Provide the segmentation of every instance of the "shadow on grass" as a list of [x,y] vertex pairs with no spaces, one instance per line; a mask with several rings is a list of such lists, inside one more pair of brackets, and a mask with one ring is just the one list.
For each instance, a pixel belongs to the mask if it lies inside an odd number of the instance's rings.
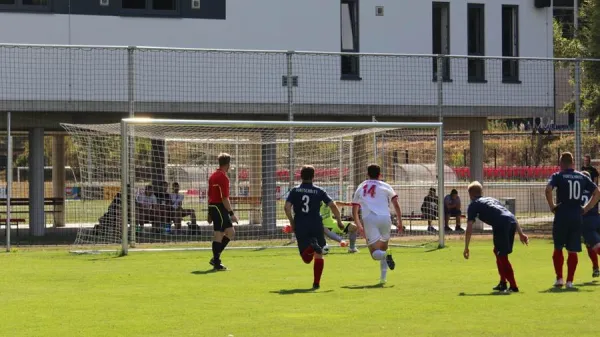
[[551,287],[551,288],[544,290],[538,292],[541,293],[556,293],[554,294],[563,293],[568,293],[587,292],[593,292],[590,290],[584,290],[577,288],[563,288]]
[[377,283],[378,284],[366,285],[357,285],[347,286],[343,286],[340,288],[354,290],[367,289],[386,288],[392,288],[395,286],[393,285],[386,286],[385,284],[381,284]]
[[311,288],[298,288],[296,289],[282,289],[274,291],[270,291],[270,293],[272,293],[282,295],[305,294],[303,293],[326,293],[334,291],[330,289],[322,291],[313,289]]
[[600,282],[596,281],[592,281],[590,282],[586,282],[574,285],[577,287],[586,287],[590,286],[594,287],[596,286],[600,286]]
[[465,297],[471,297],[490,296],[507,296],[513,294],[509,292],[499,292],[479,293],[475,293],[471,294],[462,292],[458,294],[458,296]]
[[217,272],[217,270],[210,268],[212,269],[202,270],[192,271],[191,274],[198,275],[203,275],[215,273]]

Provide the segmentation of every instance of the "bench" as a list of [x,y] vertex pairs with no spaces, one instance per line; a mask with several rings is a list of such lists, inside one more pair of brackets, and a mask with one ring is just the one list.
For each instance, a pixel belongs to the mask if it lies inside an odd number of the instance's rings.
[[[65,202],[65,198],[58,198],[53,197],[49,198],[44,198],[44,213],[59,213],[65,210],[57,210],[57,207],[64,206]],[[10,201],[11,210],[11,214],[29,214],[29,210],[13,210],[12,207],[17,206],[30,206],[30,198],[11,198]],[[7,207],[7,199],[3,197],[0,201],[0,207]],[[24,222],[25,220],[19,218],[20,222]],[[52,207],[52,209],[46,209],[46,207]],[[3,219],[4,223],[7,221]],[[11,219],[11,223],[12,221],[15,219]]]
[[[17,237],[19,234],[19,224],[25,222],[25,219],[15,218],[11,218],[10,221],[10,226],[11,226],[15,225],[17,230]],[[7,227],[7,231],[10,227],[6,225],[7,220],[5,217],[4,219],[0,219],[0,227],[4,226]]]
[[262,212],[262,198],[257,196],[230,196],[229,199],[233,209],[236,212],[248,212],[248,219],[251,223],[252,217],[251,212]]
[[[423,214],[417,213],[414,212],[414,211],[409,214],[411,215],[403,214],[402,216],[402,220],[408,220],[409,222],[409,230],[412,230],[412,221],[414,221],[427,220],[427,219]],[[461,214],[461,219],[462,219],[466,218],[465,214]],[[393,220],[395,220],[396,215],[393,215]],[[433,217],[432,221],[436,219],[437,219],[437,217]],[[452,219],[456,217],[452,216],[449,218]]]

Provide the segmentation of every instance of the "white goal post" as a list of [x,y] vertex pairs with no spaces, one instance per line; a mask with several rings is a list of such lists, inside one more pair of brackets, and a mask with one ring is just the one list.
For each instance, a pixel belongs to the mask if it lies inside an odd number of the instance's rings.
[[[210,242],[213,228],[206,221],[208,177],[217,167],[217,156],[223,152],[231,154],[231,165],[229,173],[232,205],[240,221],[235,239],[243,246],[281,246],[293,240],[293,235],[282,230],[288,222],[282,210],[289,187],[300,183],[299,170],[304,165],[314,165],[316,173],[314,182],[325,189],[335,201],[350,202],[355,189],[366,177],[367,164],[376,163],[381,166],[383,179],[396,189],[403,213],[404,232],[400,235],[394,225],[392,244],[412,246],[434,243],[440,247],[444,247],[444,231],[443,216],[444,176],[443,123],[383,122],[312,122],[193,120],[129,118],[118,124],[81,125],[63,124],[76,145],[82,176],[82,199],[90,204],[89,211],[101,216],[99,226],[82,225],[78,233],[76,244],[84,246],[103,244],[119,244],[124,255],[132,248],[148,244],[166,244],[189,249],[189,243]],[[180,185],[179,193],[183,206],[177,216],[160,202],[173,192],[173,183]],[[436,214],[424,217],[422,207],[425,195],[436,188],[438,193]],[[145,208],[145,203],[158,205],[152,211]],[[347,207],[342,212],[346,217],[352,214]],[[105,207],[115,194],[113,201],[104,214]]]

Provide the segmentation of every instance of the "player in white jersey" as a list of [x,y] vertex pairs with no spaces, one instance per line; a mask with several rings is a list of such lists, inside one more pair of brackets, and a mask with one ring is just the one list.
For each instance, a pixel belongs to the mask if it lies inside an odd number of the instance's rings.
[[[373,259],[380,261],[381,273],[380,284],[386,283],[386,277],[388,266],[392,271],[395,267],[395,263],[391,255],[387,253],[392,223],[389,204],[391,203],[395,211],[397,218],[397,226],[399,234],[403,231],[401,216],[401,211],[396,193],[390,185],[380,180],[381,176],[381,169],[378,165],[372,164],[367,168],[368,179],[359,185],[353,197],[353,216],[360,231],[364,231],[370,252]],[[361,211],[362,219],[359,216],[359,210]]]

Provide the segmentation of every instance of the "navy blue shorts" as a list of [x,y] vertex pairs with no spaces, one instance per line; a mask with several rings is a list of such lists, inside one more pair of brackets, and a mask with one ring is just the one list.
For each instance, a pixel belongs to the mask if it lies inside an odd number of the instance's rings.
[[581,242],[583,219],[581,214],[572,213],[570,214],[560,214],[556,213],[553,224],[553,234],[554,248],[557,250],[561,250],[564,248],[571,252],[582,252]]
[[300,254],[308,247],[309,247],[313,238],[317,240],[318,244],[322,247],[326,246],[326,242],[324,234],[324,229],[322,225],[323,224],[306,226],[301,224],[295,224],[295,233],[298,247]]
[[600,216],[589,216],[583,218],[583,227],[582,231],[583,235],[586,245],[592,247],[599,243],[600,243]]
[[230,217],[228,212],[223,204],[209,204],[208,209],[209,214],[213,222],[213,229],[215,232],[219,231],[224,233],[225,229],[233,227],[233,224]]
[[445,209],[445,215],[447,216],[454,217],[458,217],[462,215],[461,210],[455,209]]
[[508,222],[504,225],[497,225],[492,228],[493,234],[493,238],[494,248],[498,256],[506,256],[512,253],[514,244],[514,239],[516,231],[516,222]]

